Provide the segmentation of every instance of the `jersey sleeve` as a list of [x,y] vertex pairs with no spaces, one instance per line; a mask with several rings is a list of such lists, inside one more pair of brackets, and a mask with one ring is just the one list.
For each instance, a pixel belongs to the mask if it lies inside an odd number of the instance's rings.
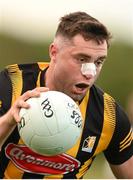
[[121,105],[116,104],[116,127],[111,141],[108,147],[104,152],[105,156],[109,163],[116,165],[124,163],[127,160],[133,155],[133,133],[131,125],[126,114],[120,106]]
[[8,110],[9,109],[11,105],[12,93],[12,88],[11,81],[8,75],[8,71],[6,69],[0,72],[0,116],[4,115]]

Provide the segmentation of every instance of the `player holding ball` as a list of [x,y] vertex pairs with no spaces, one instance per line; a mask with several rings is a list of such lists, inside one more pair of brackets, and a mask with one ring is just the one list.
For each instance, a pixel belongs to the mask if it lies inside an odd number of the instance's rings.
[[[90,167],[95,157],[101,152],[103,152],[115,176],[120,179],[124,178],[129,179],[133,179],[133,153],[132,128],[127,116],[115,99],[95,85],[95,82],[100,74],[104,63],[105,62],[110,44],[111,35],[105,26],[96,19],[84,12],[74,12],[62,17],[57,29],[53,43],[49,46],[50,63],[39,63],[39,62],[31,64],[17,64],[6,67],[0,74],[0,143],[1,147],[0,158],[0,178],[19,179],[43,179],[47,178],[60,179],[76,179],[83,178],[84,175]],[[79,107],[83,118],[81,134],[75,145],[62,154],[58,154],[54,156],[46,156],[33,151],[25,145],[20,136],[18,130],[17,122],[21,123],[19,113],[21,108],[30,109],[30,105],[26,102],[29,98],[35,97],[39,97],[41,93],[47,91],[58,91],[67,95],[73,99]],[[70,137],[66,140],[69,141]]]

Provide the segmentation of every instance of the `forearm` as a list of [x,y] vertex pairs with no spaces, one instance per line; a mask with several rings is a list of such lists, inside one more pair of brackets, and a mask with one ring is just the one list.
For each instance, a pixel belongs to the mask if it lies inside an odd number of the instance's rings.
[[26,100],[32,97],[39,97],[41,92],[45,92],[49,90],[48,88],[44,87],[39,87],[37,88],[33,89],[35,90],[30,90],[26,92],[21,96],[17,99],[8,112],[4,115],[0,117],[0,149],[7,138],[11,133],[16,126],[17,122],[20,122],[19,112],[21,108],[25,108],[28,109],[30,107],[28,103],[27,104]]
[[2,146],[5,141],[11,133],[16,126],[16,122],[14,121],[12,116],[11,115],[9,111],[6,113],[6,114],[0,117],[0,150]]

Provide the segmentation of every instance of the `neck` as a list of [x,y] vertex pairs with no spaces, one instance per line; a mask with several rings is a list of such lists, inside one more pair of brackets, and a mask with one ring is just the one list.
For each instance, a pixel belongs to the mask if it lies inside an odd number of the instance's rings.
[[51,67],[50,65],[45,74],[45,86],[49,88],[49,90],[55,90],[53,80],[52,81],[53,77],[52,79],[53,76],[52,75],[53,73],[51,69]]

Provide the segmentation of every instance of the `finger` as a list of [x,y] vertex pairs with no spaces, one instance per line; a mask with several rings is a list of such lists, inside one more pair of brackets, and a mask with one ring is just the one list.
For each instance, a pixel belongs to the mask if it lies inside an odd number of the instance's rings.
[[22,97],[24,101],[32,97],[39,97],[41,92],[45,92],[49,90],[49,88],[43,87],[38,87],[32,90],[30,90],[23,94]]
[[34,89],[37,91],[42,92],[50,91],[49,90],[49,88],[47,87],[38,87]]
[[20,109],[17,109],[15,113],[14,114],[14,118],[17,123],[20,122],[21,118],[19,115]]
[[41,94],[37,91],[33,90],[30,90],[28,91],[21,96],[21,100],[22,98],[24,102],[25,101],[30,98],[33,97],[37,97]]
[[23,100],[19,100],[16,104],[16,107],[19,108],[26,108],[26,109],[30,108],[30,106],[27,102]]

